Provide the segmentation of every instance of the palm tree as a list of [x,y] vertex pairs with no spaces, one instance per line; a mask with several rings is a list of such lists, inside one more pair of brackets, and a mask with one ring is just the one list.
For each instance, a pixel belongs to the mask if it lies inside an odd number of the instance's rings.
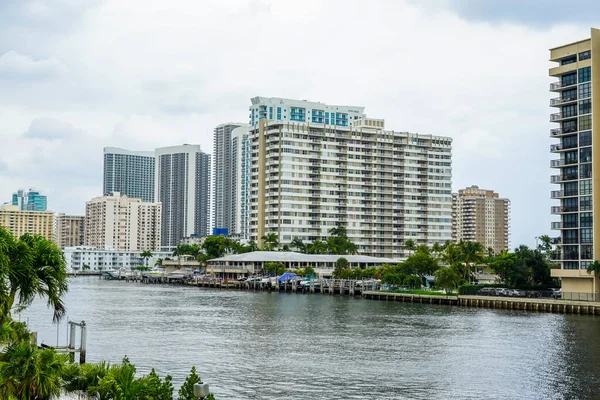
[[0,283],[0,328],[4,325],[16,301],[21,306],[27,306],[38,296],[47,298],[48,305],[54,309],[53,321],[58,321],[65,313],[65,307],[62,298],[68,289],[68,279],[65,267],[65,261],[62,251],[52,242],[40,236],[24,235],[19,239],[15,239],[13,235],[4,228],[0,228]]
[[600,276],[600,263],[596,260],[590,264],[587,268],[587,273],[590,274],[593,272],[595,276]]
[[152,254],[150,250],[144,250],[140,255],[141,257],[144,261],[145,266],[147,267],[148,265],[147,263],[148,259],[152,257]]
[[347,231],[345,227],[343,226],[340,226],[332,228],[327,232],[332,236],[334,236],[340,238],[347,238]]
[[[482,263],[484,259],[484,248],[482,244],[478,242],[462,241],[458,243],[461,251],[461,258],[464,263],[466,268],[464,273],[470,275],[472,273],[471,269],[472,265],[476,265]],[[467,275],[463,278],[466,280],[469,280]]]
[[416,248],[415,240],[409,239],[404,242],[404,248],[409,251],[409,255],[410,255],[410,251],[414,251]]
[[154,266],[160,266],[158,267],[162,266],[163,260],[163,258],[159,258],[155,261]]
[[52,349],[38,350],[36,345],[28,342],[23,343],[9,347],[6,351],[0,364],[0,394],[3,399],[13,398],[27,400],[48,400],[59,396],[61,388],[63,371],[68,359],[68,355],[59,355]]
[[433,244],[431,250],[433,256],[437,259],[442,251],[443,251],[443,246],[437,242]]
[[296,248],[297,251],[300,252],[306,252],[306,246],[300,238],[296,237],[291,241],[290,246]]
[[274,251],[274,250],[279,248],[279,239],[276,233],[269,233],[269,234],[262,236],[263,246],[267,251]]
[[307,246],[307,253],[310,254],[326,254],[328,250],[328,247],[326,243],[319,240],[315,240],[315,241]]

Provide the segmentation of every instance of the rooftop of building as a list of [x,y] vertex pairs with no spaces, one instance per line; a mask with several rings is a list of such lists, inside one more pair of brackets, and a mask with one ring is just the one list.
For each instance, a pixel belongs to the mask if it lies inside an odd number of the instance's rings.
[[137,156],[150,157],[154,158],[154,151],[136,151],[115,147],[104,147],[104,154],[111,154],[128,155]]
[[400,260],[359,255],[326,255],[306,254],[294,252],[257,251],[254,252],[231,255],[209,260],[211,262],[219,261],[238,262],[335,262],[340,258],[345,258],[351,263],[390,263],[394,264],[400,262]]

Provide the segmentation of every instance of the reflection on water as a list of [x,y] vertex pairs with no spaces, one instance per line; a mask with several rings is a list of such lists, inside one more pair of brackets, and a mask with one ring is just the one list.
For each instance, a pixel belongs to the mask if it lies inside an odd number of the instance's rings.
[[[494,398],[515,399],[575,399],[594,398],[600,385],[600,369],[596,362],[600,356],[600,321],[597,317],[533,313],[370,301],[323,295],[237,292],[176,286],[135,284],[79,277],[72,279],[66,301],[69,319],[86,321],[88,328],[88,361],[105,359],[116,364],[126,354],[142,373],[154,367],[160,375],[171,374],[176,384],[181,383],[192,365],[196,365],[203,379],[220,399],[445,399],[449,398],[468,399]],[[56,345],[57,333],[44,302],[39,301],[21,315],[45,344]],[[65,323],[58,333],[62,345],[65,341]]]

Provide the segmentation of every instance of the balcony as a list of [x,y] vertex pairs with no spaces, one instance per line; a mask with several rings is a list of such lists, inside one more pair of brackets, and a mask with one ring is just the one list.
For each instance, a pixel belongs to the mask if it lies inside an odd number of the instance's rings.
[[550,122],[557,122],[564,119],[573,118],[577,118],[577,114],[576,113],[572,114],[555,113],[551,114],[550,115]]
[[553,175],[552,174],[550,183],[559,183],[568,181],[577,180],[579,175],[575,174],[568,174],[566,175]]
[[562,214],[576,212],[578,211],[578,207],[574,206],[570,207],[558,206],[552,206],[551,209],[551,214],[559,215]]
[[564,81],[559,81],[550,83],[550,91],[560,91],[566,88],[576,86],[577,82],[573,80],[566,80]]
[[550,163],[551,168],[558,168],[563,167],[567,165],[577,164],[578,161],[576,159],[574,160],[558,159],[560,160],[551,160],[551,165]]
[[550,100],[550,106],[559,106],[573,102],[577,102],[577,98],[576,96],[574,97],[560,97],[554,98]]
[[550,150],[552,152],[558,152],[569,149],[575,148],[577,147],[577,143],[570,143],[566,144],[555,144],[551,145]]
[[576,229],[578,228],[578,224],[575,222],[576,223],[571,222],[567,223],[559,222],[552,222],[551,224],[551,228],[552,230],[569,229]]
[[571,134],[577,132],[577,129],[573,127],[569,128],[555,128],[550,130],[550,137],[560,137],[567,134]]

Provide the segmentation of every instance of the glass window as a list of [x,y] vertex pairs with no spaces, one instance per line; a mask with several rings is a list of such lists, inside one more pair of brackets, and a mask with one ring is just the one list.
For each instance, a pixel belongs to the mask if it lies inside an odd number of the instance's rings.
[[[575,89],[570,89],[562,92],[561,97],[562,100],[566,102],[567,101],[576,100],[577,98],[577,90]],[[590,84],[585,84],[588,85]]]
[[583,163],[588,162],[592,162],[592,157],[591,159],[592,152],[592,148],[590,147],[580,148],[580,162]]
[[593,177],[592,176],[592,164],[590,163],[586,164],[581,164],[580,167],[580,178],[584,179]]
[[580,218],[580,226],[583,227],[592,227],[593,218],[593,214],[590,212],[584,212],[586,213],[581,213]]
[[586,116],[579,117],[579,129],[582,130],[587,130],[592,128],[592,122],[591,115],[584,115]]
[[562,211],[565,212],[569,212],[578,211],[578,199],[576,198],[567,198],[563,200],[562,205]]
[[592,104],[591,103],[591,99],[587,99],[579,102],[579,114],[587,114],[591,113]]
[[576,132],[577,130],[577,120],[571,120],[567,121],[563,121],[561,127],[563,131],[563,132],[567,133],[572,132]]
[[584,196],[580,198],[580,210],[583,211],[591,211],[592,209],[592,196]]
[[577,115],[577,106],[574,104],[570,105],[564,106],[561,108],[561,116],[564,118],[572,117]]
[[570,152],[565,152],[564,156],[565,162],[565,164],[571,164],[576,163],[578,162],[577,151],[568,151]]
[[574,63],[577,61],[577,57],[575,56],[569,56],[571,57],[562,58],[564,59],[560,60],[560,65],[567,65],[573,63]]
[[578,167],[567,167],[563,169],[562,174],[564,178],[569,179],[576,179],[578,175]]
[[580,181],[580,192],[582,195],[591,194],[592,194],[592,180],[583,180],[585,181]]
[[563,215],[563,227],[566,228],[577,228],[579,222],[578,218],[578,214],[567,214]]
[[583,83],[585,84],[580,84],[578,88],[579,90],[579,98],[581,99],[591,97],[591,83]]
[[563,230],[562,240],[564,244],[575,244],[579,242],[578,237],[578,231],[576,230],[565,230],[564,232]]
[[568,261],[563,263],[563,269],[568,269],[570,270],[575,269],[579,269],[579,263],[575,261]]
[[[586,51],[579,53],[579,61],[585,60],[591,58],[591,51],[587,50],[589,51]],[[565,64],[560,64],[563,65]]]
[[566,74],[561,76],[561,86],[567,86],[572,85],[578,83],[576,82],[577,78],[577,74],[574,72],[572,73]]
[[581,242],[582,243],[592,243],[593,241],[593,229],[589,228],[584,228],[580,230]]
[[578,72],[579,72],[579,82],[589,82],[591,79],[591,67],[587,67],[583,68],[580,68]]
[[564,149],[573,148],[578,146],[577,143],[577,136],[575,135],[573,136],[569,136],[562,138],[562,145]]
[[563,188],[565,196],[573,196],[578,194],[578,183],[576,182],[570,182],[563,184]]
[[580,132],[579,135],[580,146],[590,146],[591,144],[591,140],[592,136],[591,135],[591,131],[583,131],[585,132]]
[[579,258],[579,250],[578,246],[563,246],[563,252],[562,250],[563,256],[563,260],[578,260]]
[[581,259],[592,260],[593,258],[593,246],[589,245],[582,245],[581,248]]

